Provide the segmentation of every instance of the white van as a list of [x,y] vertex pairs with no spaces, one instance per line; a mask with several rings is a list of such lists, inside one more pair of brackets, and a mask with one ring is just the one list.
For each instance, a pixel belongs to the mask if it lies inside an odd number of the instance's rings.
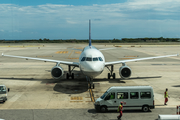
[[137,109],[141,109],[145,112],[149,111],[149,109],[154,109],[154,99],[153,88],[150,86],[116,86],[114,87],[110,87],[101,97],[97,99],[94,105],[95,105],[95,109],[98,111],[105,112],[108,110],[117,110],[119,105],[120,105],[120,102],[123,102],[123,110]]
[[9,92],[9,88],[8,87],[8,91],[5,85],[0,85],[0,102],[5,102],[7,99],[7,92]]

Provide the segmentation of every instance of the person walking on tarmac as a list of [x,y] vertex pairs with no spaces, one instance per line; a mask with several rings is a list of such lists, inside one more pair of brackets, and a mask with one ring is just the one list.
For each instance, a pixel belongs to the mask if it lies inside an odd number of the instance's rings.
[[165,100],[164,105],[168,105],[166,104],[168,101],[168,96],[169,98],[168,93],[168,89],[166,88],[164,95]]
[[117,111],[121,114],[118,116],[117,115],[118,120],[121,119],[123,113],[122,112],[123,106],[123,102],[120,102],[120,104]]

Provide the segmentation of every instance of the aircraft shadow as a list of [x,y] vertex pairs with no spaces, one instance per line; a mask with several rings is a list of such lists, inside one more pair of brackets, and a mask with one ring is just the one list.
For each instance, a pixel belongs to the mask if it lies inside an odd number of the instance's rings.
[[[54,94],[56,94],[60,93],[71,94],[76,94],[83,93],[88,91],[88,86],[85,76],[79,75],[74,78],[76,79],[57,79],[59,80],[55,79],[51,78],[52,79],[46,79],[30,78],[13,78],[15,77],[3,78],[1,77],[0,79],[12,80],[16,80],[33,81],[41,81],[42,84],[55,84],[55,86],[53,88],[54,91],[59,92]],[[98,79],[94,79],[93,82],[101,82],[108,81],[110,83],[126,83],[125,80],[120,79],[122,78],[112,79],[102,78],[102,79],[100,78],[96,78]],[[139,77],[129,78],[133,80],[134,79],[146,79],[157,78],[161,78],[161,76],[155,76],[151,77]],[[180,87],[180,85],[178,86],[173,86],[176,87]],[[65,76],[62,77],[65,78]],[[77,77],[79,76],[80,78]],[[96,84],[95,85],[96,87]]]
[[97,78],[93,79],[93,82],[103,82],[108,81],[110,83],[127,83],[123,81],[122,82],[120,78],[114,79],[101,78],[103,79],[99,78],[95,79]]
[[82,93],[88,91],[88,85],[86,79],[72,79],[74,80],[70,79],[72,80],[62,80],[57,82],[53,89],[54,91],[68,94],[77,94]]

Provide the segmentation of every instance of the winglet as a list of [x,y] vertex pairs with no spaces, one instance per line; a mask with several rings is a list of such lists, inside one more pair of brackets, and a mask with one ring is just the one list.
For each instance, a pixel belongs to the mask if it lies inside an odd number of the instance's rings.
[[89,45],[91,48],[91,20],[89,20]]
[[3,56],[4,56],[3,52],[2,55]]
[[177,53],[177,56],[179,56],[179,53]]

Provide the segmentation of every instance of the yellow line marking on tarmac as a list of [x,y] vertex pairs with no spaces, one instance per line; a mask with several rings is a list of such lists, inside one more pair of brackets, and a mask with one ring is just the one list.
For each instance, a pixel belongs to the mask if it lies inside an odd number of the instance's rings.
[[78,54],[81,54],[83,52],[79,51],[74,53]]
[[73,52],[72,50],[68,57],[69,58]]
[[[96,102],[95,101],[92,89],[90,87],[89,91],[91,99],[92,102]],[[89,86],[89,85],[88,84],[88,86]]]
[[83,100],[83,97],[71,97],[71,100]]
[[69,52],[67,51],[57,51],[56,54],[67,54]]
[[120,47],[122,46],[114,45],[114,47]]

